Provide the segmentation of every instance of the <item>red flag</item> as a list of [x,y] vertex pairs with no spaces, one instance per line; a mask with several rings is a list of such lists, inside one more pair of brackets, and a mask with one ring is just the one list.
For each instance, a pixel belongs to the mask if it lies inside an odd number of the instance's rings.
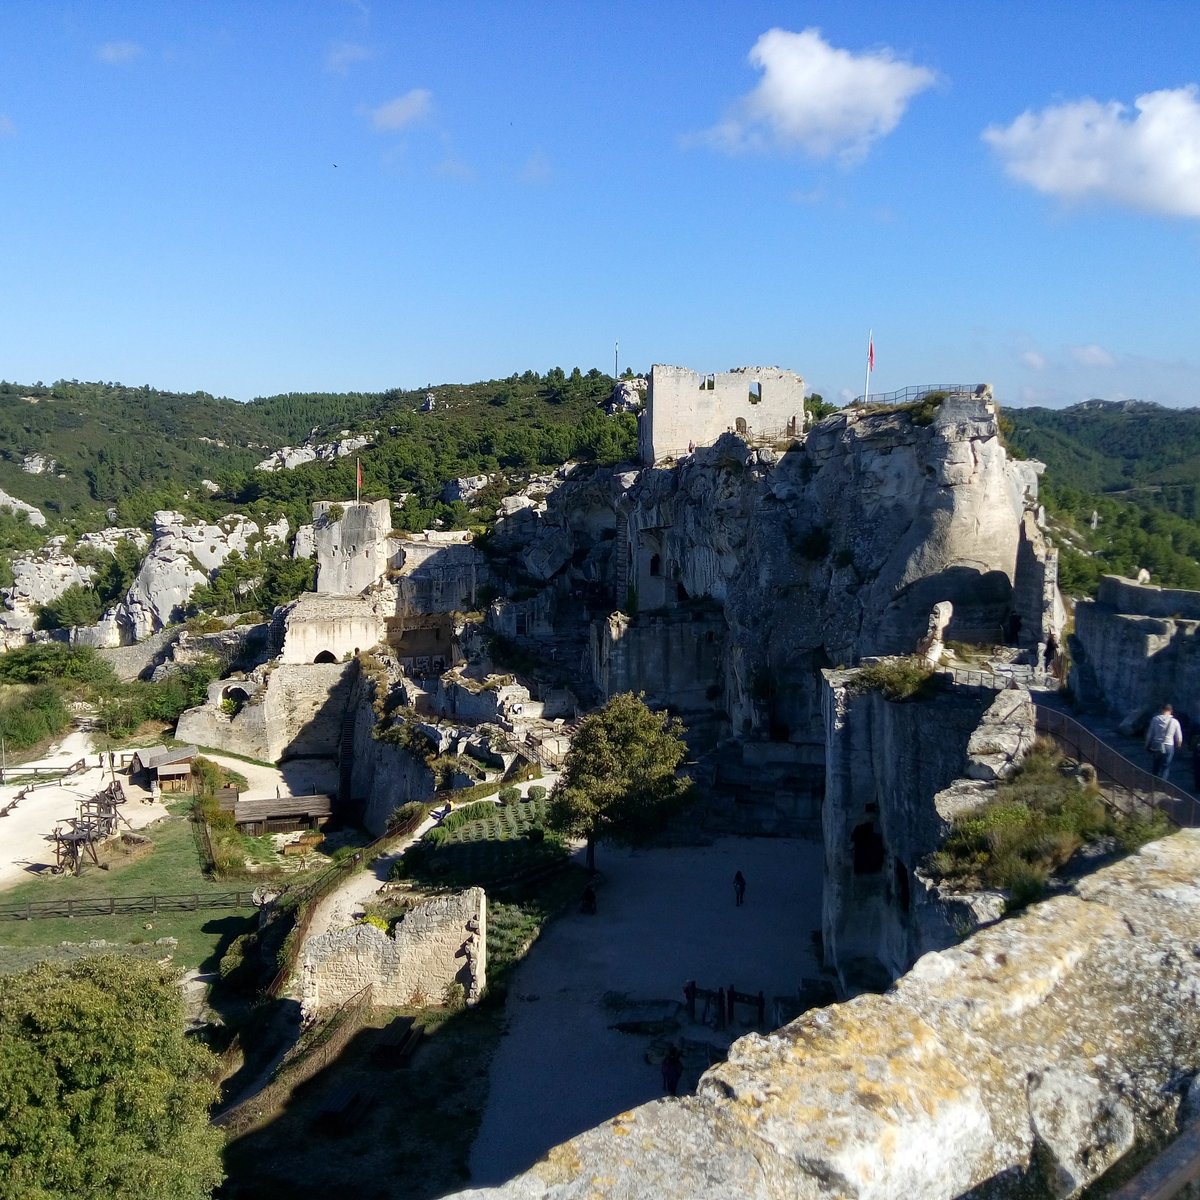
[[874,368],[874,360],[873,337],[869,340],[868,363],[868,371],[871,372]]
[[358,489],[361,489],[362,483],[362,476],[361,459],[356,460],[357,468],[357,474],[356,485]]

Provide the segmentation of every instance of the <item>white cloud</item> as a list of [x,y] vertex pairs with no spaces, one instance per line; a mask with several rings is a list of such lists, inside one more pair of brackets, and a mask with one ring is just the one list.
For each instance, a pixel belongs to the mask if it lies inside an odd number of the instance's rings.
[[830,46],[815,27],[796,33],[776,28],[762,35],[751,50],[748,60],[764,74],[756,88],[740,100],[723,120],[700,136],[702,141],[728,151],[797,148],[819,159],[836,155],[849,162],[863,158],[873,142],[891,132],[899,122],[910,99],[936,82],[933,71],[898,59],[889,48],[858,54]]
[[520,170],[518,176],[520,182],[531,185],[542,185],[550,182],[553,177],[553,169],[547,156],[541,150],[536,150],[529,157]]
[[377,131],[388,132],[396,131],[423,120],[431,109],[432,93],[426,89],[416,88],[375,108],[367,110],[373,126]]
[[143,53],[143,47],[135,42],[127,41],[111,41],[99,45],[95,51],[95,58],[102,63],[109,65],[126,65],[138,59]]
[[1169,215],[1200,217],[1200,101],[1196,84],[1181,88],[1151,92],[1137,97],[1132,110],[1117,102],[1101,103],[1089,98],[1048,107],[1037,113],[1028,110],[1006,127],[991,125],[982,135],[1004,164],[1007,174],[1044,193],[1075,201],[1103,199],[1140,210]]
[[1116,359],[1110,352],[1096,344],[1089,344],[1070,348],[1069,353],[1074,362],[1082,366],[1108,369],[1116,366]]
[[326,71],[339,74],[347,74],[350,68],[358,63],[371,60],[375,57],[375,51],[369,47],[358,43],[348,42],[337,42],[330,47],[326,54],[324,65]]
[[1030,350],[1020,353],[1019,360],[1024,366],[1039,372],[1045,370],[1047,366],[1047,361],[1044,355],[1036,351]]
[[15,124],[7,115],[0,113],[0,137],[14,136],[17,132],[17,128]]

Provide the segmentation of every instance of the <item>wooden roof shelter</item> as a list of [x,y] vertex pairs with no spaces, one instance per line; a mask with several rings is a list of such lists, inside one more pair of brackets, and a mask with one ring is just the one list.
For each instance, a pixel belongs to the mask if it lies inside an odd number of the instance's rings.
[[285,832],[305,828],[315,828],[326,823],[332,814],[332,796],[328,794],[273,797],[249,800],[236,799],[231,805],[223,796],[220,801],[223,809],[233,812],[235,821],[240,829],[253,836],[271,832]]

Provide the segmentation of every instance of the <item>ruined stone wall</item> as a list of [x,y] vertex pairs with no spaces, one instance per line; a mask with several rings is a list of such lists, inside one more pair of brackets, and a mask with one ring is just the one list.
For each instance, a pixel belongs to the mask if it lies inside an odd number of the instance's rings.
[[357,596],[333,596],[307,593],[288,605],[284,614],[285,635],[281,649],[281,661],[290,664],[314,663],[321,656],[321,661],[340,661],[361,651],[372,648],[384,639],[386,632],[385,610],[376,599]]
[[[317,560],[316,592],[342,595],[357,595],[380,579],[393,563],[399,543],[389,536],[392,525],[390,500],[381,500],[376,502],[343,503],[320,501],[314,503],[313,541]],[[343,514],[336,520],[329,519],[339,508]]]
[[[299,666],[277,665],[273,669],[255,672],[247,683],[225,679],[212,686],[207,704],[185,711],[179,719],[175,735],[183,740],[273,762],[282,758],[303,756],[332,757],[337,755],[342,718],[349,695],[354,666],[353,662]],[[251,694],[250,700],[233,718],[220,711],[220,699],[229,688],[239,686]]]
[[925,955],[890,992],[811,1011],[769,1036],[753,1034],[736,1041],[727,1060],[704,1073],[695,1097],[644,1104],[562,1144],[525,1173],[502,1187],[458,1192],[458,1200],[568,1200],[592,1193],[601,1179],[606,1200],[821,1200],[834,1195],[855,1200],[941,1200],[1074,1195],[1133,1147],[1175,1132],[1183,1094],[1200,1067],[1200,892],[1200,831],[1187,829],[1077,883],[1074,890],[981,931],[954,948]]
[[648,465],[666,458],[681,458],[693,447],[712,445],[726,431],[737,431],[751,438],[795,436],[804,430],[804,380],[794,373],[774,367],[742,367],[726,372],[704,375],[683,367],[656,365],[652,366],[646,407],[639,423],[639,458]]
[[486,895],[480,887],[460,893],[436,898],[409,910],[390,935],[372,924],[361,924],[325,933],[306,942],[301,974],[301,1003],[305,1014],[338,1006],[368,984],[373,984],[373,1004],[382,1007],[441,1003],[447,984],[460,983],[469,1005],[478,1001],[486,984]]
[[1200,611],[1200,593],[1138,585],[1129,580],[1105,576],[1094,601],[1078,601],[1075,612],[1075,630],[1070,642],[1072,663],[1070,685],[1080,704],[1110,712],[1124,721],[1130,729],[1141,729],[1147,717],[1164,703],[1171,702],[1180,717],[1200,724],[1200,621],[1190,614]]
[[471,543],[471,535],[458,531],[449,532],[427,531],[399,541],[393,573],[398,585],[397,612],[405,614],[431,614],[469,611],[475,608],[477,590],[487,579],[487,559]]
[[1044,647],[1051,634],[1061,644],[1062,632],[1066,622],[1066,614],[1058,587],[1058,550],[1048,544],[1038,527],[1033,512],[1026,512],[1022,520],[1013,589],[1013,611],[1020,619],[1019,644],[1029,648]]

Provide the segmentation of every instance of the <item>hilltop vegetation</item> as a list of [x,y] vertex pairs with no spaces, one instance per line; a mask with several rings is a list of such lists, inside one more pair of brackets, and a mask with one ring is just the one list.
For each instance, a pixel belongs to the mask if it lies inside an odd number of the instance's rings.
[[[1035,408],[1007,410],[1005,423],[1007,442],[1016,453],[1047,463],[1041,492],[1060,551],[1060,584],[1066,593],[1079,596],[1094,594],[1101,573],[1135,575],[1140,568],[1150,571],[1155,584],[1200,589],[1200,511],[1197,507],[1197,482],[1200,478],[1200,409],[1171,410],[1151,403],[1090,401],[1065,410]],[[1095,531],[1091,528],[1093,512],[1097,518]]]

